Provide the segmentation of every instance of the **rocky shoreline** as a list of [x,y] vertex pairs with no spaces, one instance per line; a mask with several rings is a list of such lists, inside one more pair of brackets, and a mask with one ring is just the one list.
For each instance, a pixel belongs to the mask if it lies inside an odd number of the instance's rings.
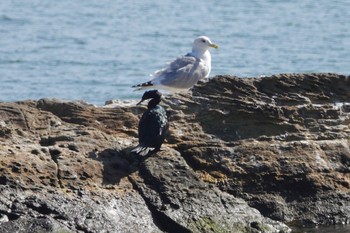
[[170,133],[160,152],[146,159],[130,154],[130,149],[137,144],[137,123],[145,107],[115,103],[100,107],[78,102],[47,99],[0,104],[0,232],[290,232],[288,225],[350,224],[350,77],[341,74],[284,74],[260,78],[243,78],[228,76],[218,76],[197,85],[191,93],[168,96],[161,103],[170,113]]

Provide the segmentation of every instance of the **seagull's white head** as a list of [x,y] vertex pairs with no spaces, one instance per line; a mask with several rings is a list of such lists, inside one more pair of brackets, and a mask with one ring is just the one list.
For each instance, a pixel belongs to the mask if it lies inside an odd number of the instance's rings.
[[213,44],[209,38],[205,36],[201,36],[197,38],[196,38],[193,43],[192,51],[200,51],[204,52],[210,48],[210,47],[217,48],[219,47],[215,44]]

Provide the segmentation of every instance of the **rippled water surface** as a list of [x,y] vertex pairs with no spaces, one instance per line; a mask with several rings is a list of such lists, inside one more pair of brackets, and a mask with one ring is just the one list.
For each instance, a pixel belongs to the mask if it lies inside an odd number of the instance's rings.
[[331,226],[322,226],[306,228],[292,228],[292,233],[349,233],[350,231],[350,226],[348,225],[333,225]]
[[48,97],[62,98],[72,100],[84,100],[101,106],[107,99],[120,99],[139,98],[142,93],[132,92],[131,85],[148,80],[150,73],[160,68],[168,61],[189,51],[194,38],[200,35],[207,35],[216,43],[220,45],[220,49],[212,51],[212,76],[219,74],[237,75],[245,77],[295,72],[335,72],[345,74],[350,74],[350,1],[346,0],[312,0],[270,0],[260,1],[256,0],[186,1],[154,0],[150,1],[94,0],[68,0],[52,1],[30,0],[2,0],[0,4],[0,101],[10,101]]

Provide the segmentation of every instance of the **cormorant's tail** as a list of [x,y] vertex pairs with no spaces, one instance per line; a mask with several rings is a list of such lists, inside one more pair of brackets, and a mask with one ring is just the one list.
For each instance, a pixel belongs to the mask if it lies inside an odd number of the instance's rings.
[[146,82],[136,85],[131,86],[136,89],[135,90],[135,91],[138,90],[148,89],[153,88],[154,85],[153,85],[152,81],[147,81],[149,82]]
[[150,152],[154,152],[156,148],[152,147],[142,146],[143,145],[138,145],[138,146],[131,150],[131,152],[133,152],[139,155],[144,156],[148,155]]

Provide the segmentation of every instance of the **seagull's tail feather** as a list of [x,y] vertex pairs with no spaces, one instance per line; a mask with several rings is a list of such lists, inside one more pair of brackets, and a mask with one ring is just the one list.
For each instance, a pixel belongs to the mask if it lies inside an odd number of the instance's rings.
[[147,81],[149,82],[146,82],[136,85],[131,86],[136,89],[135,90],[135,91],[137,90],[141,90],[153,88],[154,87],[154,83],[153,85],[152,81]]
[[133,152],[139,155],[144,156],[148,155],[149,153],[154,151],[157,148],[152,147],[148,147],[140,145],[139,145],[132,150],[130,151]]

